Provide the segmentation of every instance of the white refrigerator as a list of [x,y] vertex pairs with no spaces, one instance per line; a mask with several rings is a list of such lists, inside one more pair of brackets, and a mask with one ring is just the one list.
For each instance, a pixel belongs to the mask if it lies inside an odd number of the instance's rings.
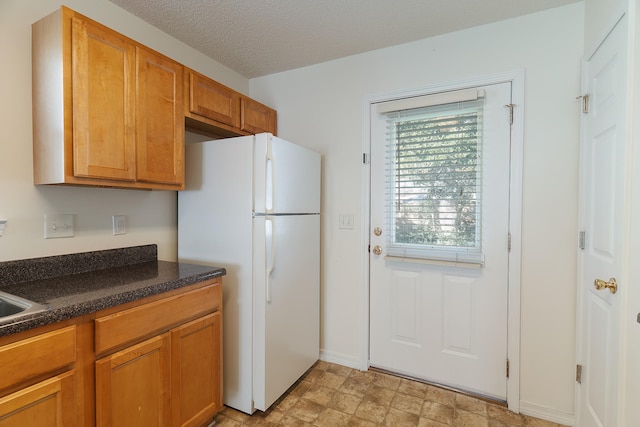
[[186,144],[186,189],[178,193],[178,261],[226,267],[227,274],[223,279],[223,362],[224,401],[226,405],[249,414],[257,410],[266,410],[319,359],[320,201],[320,154],[265,133],[257,135]]

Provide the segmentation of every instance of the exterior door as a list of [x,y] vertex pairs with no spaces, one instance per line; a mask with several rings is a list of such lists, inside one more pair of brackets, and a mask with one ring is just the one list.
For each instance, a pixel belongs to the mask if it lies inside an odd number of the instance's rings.
[[581,176],[582,194],[580,212],[585,234],[584,249],[580,251],[578,331],[578,364],[582,366],[581,382],[578,386],[578,425],[582,427],[602,426],[609,427],[617,426],[618,365],[620,325],[620,291],[612,287],[615,279],[618,287],[625,287],[621,276],[625,203],[624,196],[626,131],[625,127],[626,81],[626,18],[620,21],[585,65],[584,75],[587,88],[589,111],[584,115],[581,154],[582,172]]
[[[509,247],[510,135],[509,106],[511,102],[511,82],[477,87],[481,96],[475,130],[480,139],[474,154],[478,162],[471,174],[468,164],[458,161],[466,147],[456,147],[447,166],[441,165],[439,156],[422,165],[408,166],[417,171],[408,183],[391,164],[391,158],[401,159],[406,153],[397,147],[395,154],[385,136],[390,130],[389,120],[372,107],[370,255],[370,365],[379,368],[472,392],[500,400],[506,400],[508,255]],[[440,116],[427,114],[439,132],[448,132],[464,144],[468,134],[456,134],[449,125],[459,115],[447,112]],[[465,242],[448,245],[443,242],[453,227],[461,232]],[[454,169],[472,182],[463,188],[449,173]],[[445,194],[429,209],[423,202],[439,191]],[[412,242],[403,243],[407,222],[412,230]],[[400,195],[399,187],[409,187],[408,194]],[[423,147],[422,152],[427,153],[441,148]],[[459,200],[466,200],[467,205],[457,209]],[[428,193],[424,186],[431,186]]]

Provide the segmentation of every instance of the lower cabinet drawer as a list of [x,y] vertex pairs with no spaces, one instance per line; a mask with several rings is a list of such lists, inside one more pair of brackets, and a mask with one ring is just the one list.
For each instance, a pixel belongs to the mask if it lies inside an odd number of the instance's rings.
[[184,322],[201,316],[217,309],[221,306],[222,297],[220,281],[215,281],[212,285],[197,289],[186,293],[145,304],[106,316],[97,318],[95,322],[95,354],[102,354],[108,351],[153,335],[164,332],[172,327]]
[[76,326],[73,325],[0,347],[0,365],[3,373],[0,377],[0,390],[5,388],[73,364],[76,360]]

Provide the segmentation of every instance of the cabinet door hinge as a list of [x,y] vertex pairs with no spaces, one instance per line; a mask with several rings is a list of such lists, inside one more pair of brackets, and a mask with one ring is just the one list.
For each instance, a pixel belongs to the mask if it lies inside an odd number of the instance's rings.
[[509,108],[509,124],[512,125],[514,121],[514,110],[515,104],[511,103],[512,104],[506,104],[505,107]]
[[582,95],[575,98],[578,99],[582,99],[582,112],[584,113],[588,113],[589,111],[589,96],[588,94],[584,94],[586,95]]
[[510,369],[509,360],[508,358],[506,361],[506,377],[509,378]]
[[579,249],[584,250],[586,246],[586,232],[584,231],[580,231],[579,234]]
[[576,366],[576,381],[579,383],[583,382],[582,381],[582,365],[578,364]]

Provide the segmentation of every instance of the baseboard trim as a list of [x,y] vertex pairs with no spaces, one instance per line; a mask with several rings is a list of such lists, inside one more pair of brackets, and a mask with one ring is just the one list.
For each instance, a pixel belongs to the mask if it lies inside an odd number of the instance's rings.
[[575,414],[557,410],[529,402],[524,401],[520,401],[520,413],[548,421],[567,426],[575,426]]
[[320,349],[320,360],[331,363],[333,363],[360,370],[365,370],[368,368],[361,366],[359,358],[353,356],[341,354]]

